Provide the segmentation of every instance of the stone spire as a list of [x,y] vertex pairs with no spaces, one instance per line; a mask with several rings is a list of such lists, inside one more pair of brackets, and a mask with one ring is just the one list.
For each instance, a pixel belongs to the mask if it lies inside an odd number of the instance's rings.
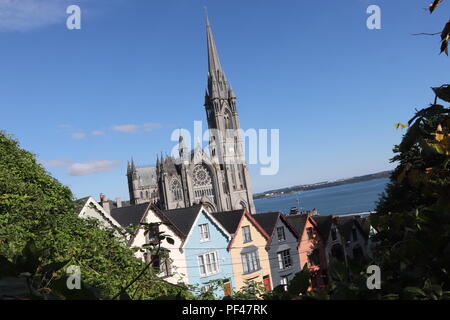
[[187,155],[187,149],[186,145],[184,141],[184,137],[181,135],[181,131],[180,129],[179,140],[179,147],[178,145],[179,152],[179,156],[181,161],[185,160],[185,159]]
[[218,53],[212,31],[208,16],[206,16],[207,37],[208,57],[208,94],[211,99],[218,98],[228,98],[228,94],[229,88],[227,79],[221,65]]

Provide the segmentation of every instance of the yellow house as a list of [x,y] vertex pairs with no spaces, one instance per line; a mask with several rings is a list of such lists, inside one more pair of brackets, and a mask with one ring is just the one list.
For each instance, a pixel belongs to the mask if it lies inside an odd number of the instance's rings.
[[233,237],[228,246],[228,250],[231,254],[231,258],[235,287],[238,291],[244,286],[246,281],[254,281],[262,283],[267,290],[272,290],[272,283],[268,251],[266,250],[268,241],[270,237],[251,215],[245,209],[218,213],[211,213]]

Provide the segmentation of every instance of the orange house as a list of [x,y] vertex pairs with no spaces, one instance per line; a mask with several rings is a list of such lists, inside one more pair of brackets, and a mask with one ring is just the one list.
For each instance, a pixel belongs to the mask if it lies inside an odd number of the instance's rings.
[[324,287],[327,283],[327,268],[325,250],[325,243],[316,222],[312,217],[315,211],[311,211],[307,213],[297,214],[293,214],[286,216],[287,220],[292,226],[297,233],[299,238],[298,245],[298,250],[301,270],[306,264],[311,275],[311,289],[319,289]]

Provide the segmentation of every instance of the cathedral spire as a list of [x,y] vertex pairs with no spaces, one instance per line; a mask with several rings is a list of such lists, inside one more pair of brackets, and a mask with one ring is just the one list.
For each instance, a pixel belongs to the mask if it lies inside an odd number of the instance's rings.
[[221,65],[217,49],[211,27],[208,16],[206,13],[207,42],[208,54],[208,92],[211,98],[226,98],[228,93],[229,86],[224,72]]

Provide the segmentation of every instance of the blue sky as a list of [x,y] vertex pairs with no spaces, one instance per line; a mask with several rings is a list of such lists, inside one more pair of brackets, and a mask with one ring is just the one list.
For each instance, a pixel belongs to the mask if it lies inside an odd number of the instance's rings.
[[[324,1],[274,0],[89,0],[26,0],[16,1],[0,0],[0,128],[18,139],[22,147],[35,153],[50,173],[72,189],[76,197],[104,193],[110,198],[121,197],[127,200],[126,163],[132,156],[139,165],[154,165],[156,154],[162,150],[169,153],[174,143],[169,139],[173,130],[180,127],[192,130],[194,120],[206,120],[203,106],[207,66],[204,6],[207,6],[223,67],[237,96],[241,127],[246,128],[280,128],[280,170],[276,176],[261,176],[258,165],[250,165],[250,171],[255,192],[278,187],[350,177],[394,168],[390,161],[393,145],[399,142],[403,133],[394,129],[394,123],[410,120],[416,108],[425,107],[434,98],[430,87],[448,82],[449,58],[439,55],[439,37],[413,37],[411,33],[440,31],[448,18],[448,3],[431,15],[424,9],[429,1],[390,1],[372,0]],[[78,4],[82,11],[82,30],[66,29],[66,6]],[[380,5],[382,15],[382,30],[370,30],[366,28],[367,7],[372,4]]]

